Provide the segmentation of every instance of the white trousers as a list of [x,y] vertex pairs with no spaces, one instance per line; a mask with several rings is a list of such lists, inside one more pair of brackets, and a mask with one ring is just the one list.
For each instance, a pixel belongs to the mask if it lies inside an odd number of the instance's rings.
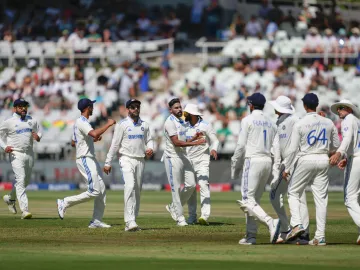
[[[187,157],[164,157],[165,168],[170,186],[171,186],[172,198],[172,203],[176,213],[178,221],[185,220],[184,216],[183,207],[195,190],[196,184],[194,171],[191,163]],[[181,184],[184,183],[184,187],[181,191]]]
[[10,200],[18,200],[20,208],[22,212],[28,211],[28,199],[26,193],[26,188],[29,183],[31,177],[32,171],[34,164],[34,159],[33,152],[26,153],[22,152],[14,151],[10,154],[10,158],[13,171],[15,175],[15,183],[10,194]]
[[316,210],[316,222],[317,228],[315,234],[315,238],[319,239],[320,238],[325,237],[325,231],[327,210],[328,198],[328,189],[329,181],[328,177],[329,159],[327,155],[308,155],[300,158],[297,162],[296,166],[289,184],[288,193],[288,199],[291,216],[291,226],[294,227],[303,223],[303,218],[301,212],[301,197],[304,192],[307,185],[310,184],[314,198]]
[[[210,160],[209,159],[205,160],[191,160],[194,169],[196,180],[200,187],[200,194],[201,212],[201,216],[206,220],[209,218],[211,209],[209,181],[209,172]],[[196,219],[197,217],[196,210],[197,212],[197,193],[195,189],[188,202],[188,207],[189,217]]]
[[[284,197],[286,196],[288,189],[288,183],[282,178],[282,174],[285,168],[281,168],[276,185],[269,193],[271,203],[279,218],[281,222],[281,226],[280,231],[282,232],[286,232],[290,230],[290,226],[288,218],[286,212],[284,204]],[[309,217],[305,190],[300,198],[300,209],[302,221],[302,224],[308,233],[309,227]]]
[[102,221],[104,213],[106,202],[106,190],[105,185],[100,175],[101,173],[101,169],[96,159],[89,157],[84,157],[76,159],[76,163],[78,168],[80,172],[83,176],[88,186],[88,190],[76,196],[71,196],[64,198],[65,206],[67,208],[71,207],[78,204],[94,199],[94,204],[93,217],[92,221]]
[[[246,203],[248,207],[262,223],[267,224],[271,219],[260,206],[260,201],[266,185],[271,173],[272,165],[272,161],[270,157],[260,157],[258,158],[247,158],[245,159],[242,177],[242,200]],[[257,233],[257,223],[254,217],[246,213],[246,234],[254,236],[254,238]]]
[[131,221],[135,221],[138,215],[140,206],[140,196],[142,188],[142,181],[144,169],[145,162],[143,158],[133,158],[125,156],[121,156],[119,162],[122,173],[124,184],[125,182],[124,193],[124,221],[127,222]]
[[358,227],[359,232],[360,234],[360,157],[349,157],[348,162],[345,173],[344,190],[344,201],[349,213],[352,218],[354,222]]

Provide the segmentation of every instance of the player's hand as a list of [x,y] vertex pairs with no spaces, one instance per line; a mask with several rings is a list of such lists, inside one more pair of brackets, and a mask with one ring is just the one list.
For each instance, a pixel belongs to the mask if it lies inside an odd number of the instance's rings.
[[211,149],[210,155],[215,159],[213,160],[217,160],[218,157],[217,152],[218,151],[212,150]]
[[94,143],[95,142],[101,141],[102,137],[103,136],[100,136],[96,139],[94,139]]
[[150,158],[154,153],[152,149],[147,149],[145,153],[146,155],[146,157]]
[[347,163],[347,159],[343,159],[337,164],[339,165],[337,165],[339,169],[344,170],[346,167]]
[[334,166],[334,165],[338,164],[340,160],[341,154],[340,152],[337,152],[331,156],[329,160],[330,164]]
[[103,170],[105,174],[107,174],[108,175],[111,171],[111,166],[104,166]]
[[196,143],[196,145],[201,145],[206,144],[206,139],[205,138],[201,138],[195,141]]
[[116,121],[112,119],[108,119],[107,124],[110,126],[114,125],[115,123],[116,125]]
[[11,146],[7,146],[5,149],[6,154],[7,153],[11,153],[13,151],[13,147]]
[[326,113],[323,111],[319,111],[318,114],[319,115],[323,117],[326,117]]
[[32,136],[34,140],[39,141],[40,141],[40,138],[36,132],[32,132]]
[[290,176],[290,173],[288,173],[284,171],[282,175],[283,179],[286,181],[288,181],[288,176]]

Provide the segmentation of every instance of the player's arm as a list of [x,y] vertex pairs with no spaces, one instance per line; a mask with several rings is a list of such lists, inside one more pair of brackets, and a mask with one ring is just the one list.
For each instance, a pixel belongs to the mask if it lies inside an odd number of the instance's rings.
[[336,128],[335,126],[333,127],[331,137],[331,141],[330,150],[332,150],[337,149],[335,153],[330,157],[330,163],[331,165],[335,165],[339,163],[340,159],[344,157],[346,154],[351,145],[353,133],[354,133],[354,128],[353,123],[350,122],[345,119],[342,124],[342,133],[343,139],[341,143],[340,145],[340,143]]
[[209,124],[207,127],[207,135],[210,141],[210,155],[216,160],[218,156],[217,155],[219,145],[219,141],[216,135],[216,133],[213,129],[211,125]]
[[170,122],[166,122],[165,125],[165,131],[176,148],[177,147],[186,147],[198,145],[203,144],[206,142],[204,138],[199,139],[195,141],[188,142],[179,140],[177,133],[177,130],[175,125],[172,121]]
[[37,141],[37,142],[41,142],[40,141],[42,137],[42,133],[40,131],[40,126],[38,122],[36,120],[34,127],[34,129],[32,133],[33,139]]
[[281,164],[281,159],[280,144],[280,140],[278,132],[275,135],[275,136],[272,147],[272,153],[274,157],[274,161],[272,173],[273,175],[273,179],[270,185],[272,186],[273,182],[277,182],[277,180],[279,176]]
[[300,131],[298,125],[295,124],[294,127],[290,141],[289,152],[288,156],[284,159],[285,170],[283,176],[286,180],[287,178],[287,177],[290,173],[290,171],[297,155],[300,143]]
[[119,150],[123,137],[124,133],[124,129],[122,125],[119,124],[115,126],[115,128],[111,144],[110,148],[107,154],[106,160],[105,161],[104,172],[107,174],[111,172],[111,163],[114,157]]
[[100,136],[104,133],[106,132],[106,130],[116,123],[116,121],[112,119],[108,119],[108,122],[103,126],[99,128],[94,130],[94,129],[89,130],[88,135],[94,138],[94,141],[98,141]]
[[248,128],[249,128],[248,124],[246,120],[241,121],[241,127],[237,145],[234,154],[231,159],[231,179],[235,179],[235,177],[239,175],[242,168],[243,163],[245,154],[245,149],[248,137]]
[[3,139],[4,138],[7,136],[8,132],[8,130],[7,121],[3,121],[0,126],[0,147],[7,153],[11,153],[13,151],[13,147],[12,146],[8,146]]

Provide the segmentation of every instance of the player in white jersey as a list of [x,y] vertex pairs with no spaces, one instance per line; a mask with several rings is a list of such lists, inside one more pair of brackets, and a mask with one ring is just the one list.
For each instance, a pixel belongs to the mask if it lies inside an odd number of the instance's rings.
[[[290,227],[283,201],[288,189],[288,183],[281,177],[284,170],[284,160],[287,159],[292,130],[294,125],[300,118],[294,115],[295,110],[291,103],[291,100],[285,96],[279,96],[276,100],[268,102],[275,108],[275,113],[279,116],[277,122],[277,132],[273,146],[274,154],[273,175],[273,179],[270,185],[271,189],[270,194],[270,201],[281,222],[281,227],[279,236],[276,243],[284,243],[288,232],[290,231]],[[308,231],[309,227],[309,218],[305,191],[300,198],[300,207],[303,226],[306,230],[308,232],[292,242],[298,244],[307,244],[310,239]]]
[[256,243],[257,225],[254,216],[261,222],[268,226],[270,234],[270,242],[273,243],[277,240],[280,229],[280,220],[272,218],[266,214],[259,204],[266,185],[271,173],[272,164],[271,153],[271,148],[276,132],[275,127],[269,118],[264,115],[263,110],[266,100],[262,94],[255,92],[252,96],[248,97],[248,103],[251,114],[242,120],[238,143],[231,161],[231,178],[233,179],[243,170],[241,187],[242,189],[242,201],[238,200],[240,207],[246,214],[246,236],[238,242],[239,244],[246,245],[251,245]]
[[[194,171],[190,161],[187,157],[184,147],[194,146],[207,143],[204,138],[198,138],[201,134],[197,133],[195,137],[187,142],[186,137],[186,124],[181,118],[183,113],[179,98],[172,97],[169,102],[170,115],[165,122],[164,127],[164,131],[166,142],[164,154],[162,159],[164,162],[165,168],[172,193],[172,203],[166,206],[167,211],[170,213],[172,218],[176,221],[178,226],[187,226],[183,212],[183,207],[195,190],[196,184]],[[181,191],[181,183],[184,183],[184,187]]]
[[[198,133],[202,133],[206,140],[206,144],[186,148],[188,157],[192,164],[195,172],[196,179],[200,187],[201,216],[198,221],[201,225],[209,225],[208,220],[211,209],[210,198],[209,177],[210,155],[216,160],[217,158],[217,151],[219,143],[215,133],[210,124],[202,119],[202,115],[199,111],[198,106],[194,104],[187,104],[184,110],[185,120],[188,124],[186,135],[187,139],[192,139]],[[196,212],[197,208],[197,193],[195,189],[188,202],[189,217],[188,224],[194,224],[197,220],[197,216]]]
[[16,99],[13,104],[15,111],[11,117],[0,124],[0,147],[4,149],[6,153],[9,153],[12,167],[15,177],[15,183],[10,194],[3,197],[4,201],[8,206],[10,212],[16,214],[17,212],[15,204],[17,197],[22,214],[21,219],[30,219],[33,215],[29,212],[28,205],[28,199],[25,191],[31,176],[34,163],[33,140],[39,142],[41,138],[40,128],[37,120],[26,114],[29,103],[23,99]]
[[66,197],[62,199],[57,200],[59,218],[64,219],[65,210],[75,205],[94,199],[94,206],[93,217],[89,224],[89,228],[108,228],[112,226],[103,223],[102,220],[106,203],[106,190],[105,185],[100,175],[101,173],[101,169],[98,162],[95,157],[94,142],[101,141],[101,135],[116,122],[109,118],[106,125],[94,130],[90,124],[88,119],[92,115],[94,102],[86,98],[84,98],[78,101],[78,108],[81,112],[81,116],[75,121],[72,142],[72,146],[76,148],[76,163],[80,172],[86,180],[88,186],[88,190],[78,195]]
[[316,109],[319,103],[318,97],[313,93],[309,93],[304,96],[303,101],[304,107],[307,114],[298,122],[294,126],[288,153],[288,158],[284,161],[285,169],[283,176],[286,180],[291,172],[291,177],[288,189],[288,198],[291,217],[291,222],[292,230],[288,235],[287,240],[291,240],[299,236],[305,232],[300,209],[300,199],[307,185],[310,184],[314,198],[316,210],[316,222],[317,228],[314,239],[309,241],[309,245],[326,245],[325,236],[325,231],[328,197],[328,189],[329,181],[328,177],[329,159],[330,152],[336,150],[340,145],[336,127],[330,119],[320,116],[316,113]]
[[148,123],[147,123],[139,118],[141,101],[134,99],[126,101],[126,106],[129,116],[116,125],[111,145],[105,161],[104,172],[108,175],[111,171],[111,162],[116,154],[119,153],[120,157],[119,161],[124,183],[125,181],[124,196],[124,209],[125,231],[134,231],[138,230],[138,226],[136,222],[140,206],[140,195],[142,187],[143,174],[145,162],[144,157],[152,157],[154,147]]
[[360,111],[350,100],[341,100],[340,102],[336,103],[331,106],[331,111],[339,116],[343,120],[341,124],[341,130],[343,139],[340,146],[335,153],[330,159],[330,164],[334,165],[338,164],[338,167],[342,169],[346,168],[344,186],[344,199],[346,207],[354,222],[358,226],[359,236],[356,243],[360,245],[360,204],[359,206],[360,198],[360,127],[360,123],[359,119],[360,115]]

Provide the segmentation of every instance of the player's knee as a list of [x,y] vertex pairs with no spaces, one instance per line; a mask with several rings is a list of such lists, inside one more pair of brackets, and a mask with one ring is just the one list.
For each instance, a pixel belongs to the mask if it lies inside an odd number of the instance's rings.
[[199,185],[201,189],[208,189],[209,185],[208,181],[206,180],[204,180],[200,181],[199,179]]

